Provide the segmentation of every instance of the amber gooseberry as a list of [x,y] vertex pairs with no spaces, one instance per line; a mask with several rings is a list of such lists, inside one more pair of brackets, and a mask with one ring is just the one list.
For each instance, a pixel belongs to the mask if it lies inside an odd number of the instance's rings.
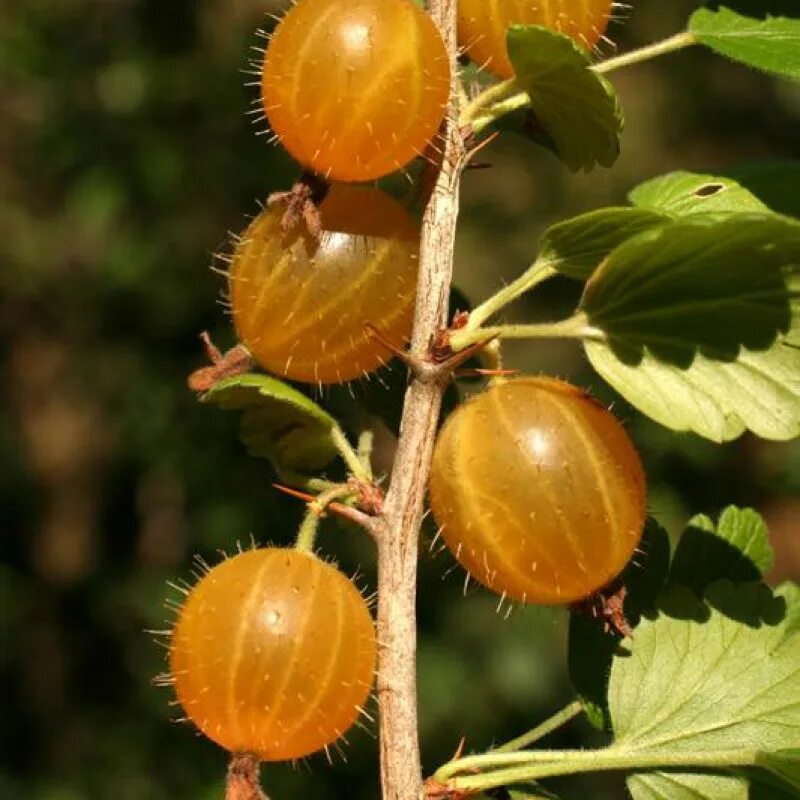
[[612,580],[627,564],[639,543],[645,519],[645,478],[639,456],[622,425],[611,413],[577,387],[552,378],[526,377],[496,383],[458,407],[445,422],[436,442],[430,480],[430,505],[445,542],[468,573],[496,593],[528,603],[561,604],[585,598]]
[[376,657],[376,640],[371,614],[356,586],[336,568],[308,552],[291,549],[267,548],[242,552],[210,569],[193,588],[181,609],[171,637],[169,655],[171,675],[178,699],[187,715],[204,734],[228,751],[252,753],[267,762],[304,757],[335,741],[355,722],[372,688]]
[[328,383],[347,381],[378,369],[391,355],[366,327],[367,322],[400,346],[411,334],[418,265],[419,226],[398,202],[373,187],[334,183],[320,207],[321,235],[317,241],[300,226],[287,235],[281,227],[282,207],[267,208],[251,223],[235,249],[229,272],[229,290],[232,313],[238,337],[264,369],[297,381]]
[[602,37],[611,18],[613,9],[613,0],[458,0],[458,36],[460,45],[464,47],[473,61],[499,77],[510,78],[515,74],[508,56],[506,44],[506,33],[509,26],[515,24],[544,26],[570,36],[586,49],[591,50]]
[[334,181],[369,181],[399,169],[422,153],[442,122],[447,105],[450,85],[450,64],[444,43],[434,22],[413,0],[298,0],[275,28],[266,50],[262,75],[262,99],[268,122],[283,146],[302,166]]

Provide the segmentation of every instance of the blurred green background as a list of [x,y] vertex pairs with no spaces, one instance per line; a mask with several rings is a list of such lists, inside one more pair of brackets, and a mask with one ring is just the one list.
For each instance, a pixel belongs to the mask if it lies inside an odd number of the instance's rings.
[[[236,418],[197,403],[185,387],[185,376],[204,360],[196,335],[208,328],[223,347],[234,341],[220,301],[224,281],[210,270],[213,255],[269,192],[289,187],[297,168],[250,123],[245,113],[256,94],[243,86],[256,30],[279,5],[268,0],[5,0],[0,6],[0,375],[3,389],[0,442],[0,798],[43,800],[200,800],[221,797],[226,755],[175,719],[170,694],[150,681],[164,666],[164,653],[144,630],[164,627],[167,580],[187,577],[194,552],[211,561],[238,541],[289,543],[302,512],[297,502],[275,495],[269,464],[248,458],[236,437]],[[528,265],[543,227],[569,214],[624,200],[626,191],[644,179],[679,167],[710,171],[765,157],[800,158],[800,88],[730,65],[698,49],[614,75],[628,117],[622,155],[615,169],[575,177],[548,154],[521,140],[502,138],[483,153],[494,168],[466,174],[457,258],[456,283],[474,303]],[[421,566],[419,682],[424,763],[430,772],[454,750],[463,734],[475,750],[522,732],[571,699],[564,669],[565,614],[557,609],[516,609],[507,621],[495,611],[496,600],[477,588],[462,597],[462,577],[447,558],[425,552]],[[675,535],[690,514],[734,503],[756,507],[769,519],[779,560],[772,578],[800,577],[800,450],[797,445],[764,443],[748,437],[722,447],[666,431],[640,418],[617,399],[614,406],[639,444],[650,475],[652,512]],[[375,731],[356,731],[330,767],[320,755],[298,765],[265,767],[264,784],[271,797],[377,798]],[[698,2],[640,0],[610,32],[622,51],[678,31]],[[615,397],[588,368],[574,345],[535,343],[507,347],[508,365],[569,377],[610,401]],[[367,538],[329,522],[320,539],[320,548],[374,587],[374,557]],[[512,308],[509,320],[557,315],[577,299],[577,287],[565,281]],[[565,797],[622,798],[625,791],[619,777],[556,785]],[[576,746],[597,740],[578,722],[551,739],[554,746]],[[352,402],[340,391],[323,396],[339,409]],[[385,462],[393,436],[385,427],[380,435]],[[793,2],[764,6],[799,13]],[[368,391],[355,385],[356,403]]]

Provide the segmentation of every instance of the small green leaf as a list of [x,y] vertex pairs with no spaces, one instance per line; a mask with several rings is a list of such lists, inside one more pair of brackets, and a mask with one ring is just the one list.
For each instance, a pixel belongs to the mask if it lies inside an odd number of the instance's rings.
[[629,776],[628,785],[634,800],[651,800],[668,797],[672,800],[745,800],[751,796],[747,777],[706,774],[679,767],[681,753],[696,756],[710,752],[758,751],[766,755],[800,747],[800,634],[793,624],[800,593],[789,585],[773,594],[760,583],[734,585],[722,580],[707,589],[710,607],[686,589],[674,588],[664,597],[662,614],[641,623],[633,640],[627,640],[613,662],[609,684],[609,706],[617,747],[663,753],[673,768],[668,772],[647,772]]
[[538,121],[553,141],[560,157],[571,170],[588,172],[598,164],[609,168],[619,156],[619,136],[623,122],[621,108],[616,94],[609,81],[589,69],[590,63],[585,53],[572,38],[540,26],[514,26],[510,27],[507,36],[508,52],[516,73],[516,83],[529,95],[531,107]]
[[551,226],[542,236],[537,262],[544,263],[571,278],[586,280],[609,253],[624,241],[644,231],[649,230],[669,221],[669,217],[649,210],[624,207],[610,207],[587,213]]
[[750,509],[741,509],[731,506],[722,511],[717,524],[705,515],[699,515],[690,520],[680,539],[672,563],[668,583],[681,585],[692,589],[698,596],[702,595],[706,587],[718,579],[727,578],[735,583],[757,581],[771,568],[773,561],[773,552],[769,542],[766,524],[758,513]]
[[725,171],[727,176],[735,180],[774,212],[800,218],[800,162],[786,159],[776,159],[743,164]]
[[765,351],[789,327],[791,312],[783,268],[800,262],[800,222],[770,214],[733,214],[728,216],[706,215],[689,217],[635,236],[615,249],[587,283],[581,305],[591,324],[601,329],[614,353],[628,364],[638,364],[645,359],[645,348],[658,359],[686,368],[690,366],[699,352],[710,358],[734,362],[742,347]]
[[762,20],[740,15],[727,8],[722,7],[715,11],[703,8],[695,12],[690,19],[689,30],[699,42],[723,56],[763,71],[795,80],[800,80],[800,19],[781,17],[768,17]]
[[629,195],[629,199],[635,206],[675,217],[681,217],[699,213],[720,212],[758,212],[770,210],[765,204],[731,177],[727,177],[683,171],[676,171],[649,180],[633,189]]
[[337,426],[337,421],[310,399],[292,387],[270,376],[252,373],[222,380],[202,396],[202,401],[214,403],[226,410],[242,410],[241,437],[251,455],[270,458],[277,467],[305,472],[319,471],[333,461],[338,452],[331,438],[331,430]]

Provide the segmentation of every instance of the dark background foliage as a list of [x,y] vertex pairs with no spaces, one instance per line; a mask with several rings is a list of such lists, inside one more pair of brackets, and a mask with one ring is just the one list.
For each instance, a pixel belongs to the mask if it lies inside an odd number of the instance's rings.
[[[248,51],[273,4],[249,0],[9,0],[0,5],[0,376],[3,388],[0,434],[0,798],[43,800],[200,800],[220,797],[226,756],[174,719],[170,693],[151,684],[165,657],[144,630],[164,627],[167,580],[188,577],[192,553],[209,558],[241,541],[289,543],[302,512],[295,501],[275,495],[269,464],[248,458],[237,440],[235,418],[197,403],[185,387],[185,375],[203,360],[196,334],[208,328],[223,346],[234,342],[220,299],[224,281],[210,270],[213,256],[269,192],[289,186],[297,170],[244,115],[255,91],[243,88]],[[627,189],[649,177],[678,167],[710,171],[765,157],[800,158],[800,90],[694,50],[614,76],[628,116],[622,156],[614,170],[571,176],[549,154],[510,136],[485,151],[494,168],[465,176],[456,281],[476,301],[529,264],[543,226],[573,213],[624,200]],[[432,770],[466,735],[468,748],[480,748],[523,731],[571,699],[564,672],[565,616],[559,609],[516,609],[507,621],[495,611],[496,600],[477,588],[462,597],[462,576],[446,557],[425,553],[420,584],[420,700],[424,762]],[[650,476],[651,510],[673,535],[695,511],[714,513],[727,503],[753,505],[768,517],[779,556],[773,578],[800,576],[800,448],[746,438],[722,447],[667,432],[614,402],[642,451]],[[270,766],[263,779],[273,797],[374,798],[378,795],[376,747],[372,736],[359,730],[330,767],[319,755],[297,766]],[[509,365],[568,377],[612,400],[574,345],[535,343],[507,347]],[[627,26],[615,25],[610,33],[623,50],[677,31],[697,2],[638,0]],[[322,550],[374,587],[374,558],[366,537],[329,522],[319,541]],[[576,287],[564,280],[509,311],[509,320],[557,314],[576,298]],[[552,743],[577,746],[596,741],[586,726],[576,723]],[[592,781],[593,798],[623,797],[621,778]],[[385,464],[392,444],[387,428],[379,439]],[[323,397],[340,407],[351,402],[341,391]],[[577,796],[578,786],[566,784],[563,796]]]

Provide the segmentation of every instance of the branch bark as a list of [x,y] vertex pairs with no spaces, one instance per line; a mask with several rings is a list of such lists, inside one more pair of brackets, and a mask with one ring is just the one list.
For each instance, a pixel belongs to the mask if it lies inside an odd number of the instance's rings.
[[[383,800],[418,800],[423,791],[418,735],[416,688],[416,597],[419,530],[422,522],[425,492],[442,397],[449,375],[445,370],[432,371],[412,377],[406,393],[397,451],[384,507],[384,529],[378,544],[378,626],[379,656],[377,685],[380,710],[381,783]],[[439,27],[451,58],[452,79],[449,111],[441,132],[441,159],[432,192],[423,215],[417,292],[411,353],[421,358],[427,354],[435,333],[446,325],[458,207],[459,182],[464,163],[464,143],[458,127],[458,68],[456,60],[456,0],[428,0],[428,9]]]

